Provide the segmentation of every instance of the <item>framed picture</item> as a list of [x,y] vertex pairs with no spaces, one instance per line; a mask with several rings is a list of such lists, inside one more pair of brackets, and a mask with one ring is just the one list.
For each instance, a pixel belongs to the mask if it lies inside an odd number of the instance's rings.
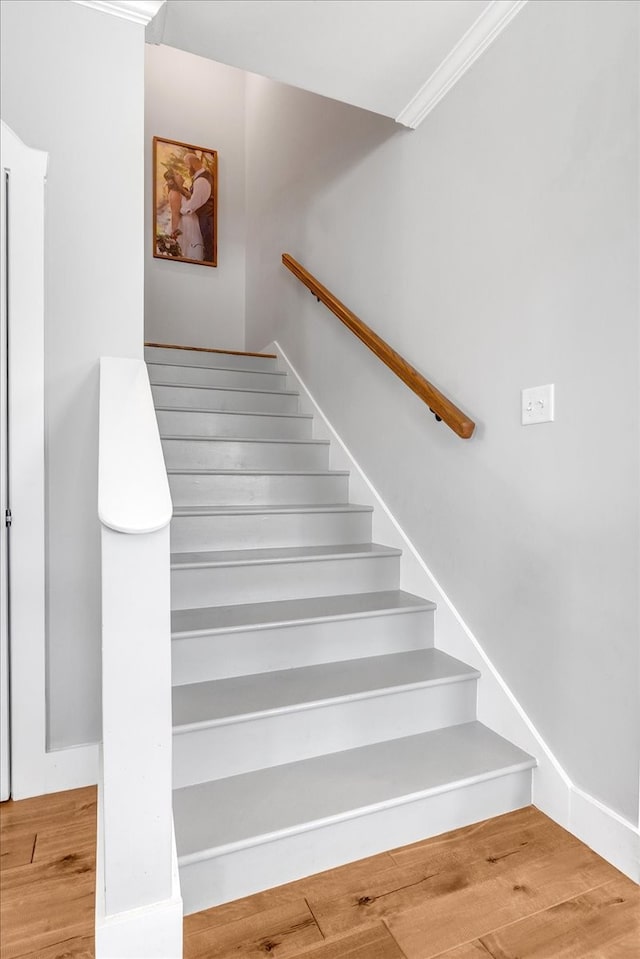
[[213,267],[217,266],[217,192],[218,174],[217,151],[180,142],[153,137],[153,256],[161,259],[188,262]]

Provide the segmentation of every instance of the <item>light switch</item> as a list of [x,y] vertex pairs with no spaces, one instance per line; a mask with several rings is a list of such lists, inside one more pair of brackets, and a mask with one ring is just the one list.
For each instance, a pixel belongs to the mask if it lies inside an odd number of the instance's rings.
[[531,425],[554,421],[554,383],[542,386],[524,389],[521,393],[521,403],[522,425]]

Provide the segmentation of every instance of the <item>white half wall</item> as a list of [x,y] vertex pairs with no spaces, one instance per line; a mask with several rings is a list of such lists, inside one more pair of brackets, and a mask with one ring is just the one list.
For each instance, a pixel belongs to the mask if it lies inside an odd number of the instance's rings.
[[[638,32],[639,5],[625,2],[537,1],[527,5],[415,132],[398,131],[388,120],[260,78],[248,78],[247,345],[252,350],[277,340],[504,681],[574,787],[633,825],[637,824],[640,745],[638,614],[639,361],[638,340]],[[281,252],[289,252],[478,422],[474,438],[463,442],[430,415],[427,408],[281,266]],[[556,422],[521,428],[520,389],[547,383],[556,384]]]
[[98,357],[103,354],[143,357],[143,189],[144,27],[65,0],[34,0],[28,3],[2,2],[2,118],[26,144],[48,154],[45,233],[45,337],[46,603],[46,681],[48,754],[40,791],[96,782],[96,746],[58,752],[63,747],[95,743],[100,736],[100,544],[97,502]]
[[[146,209],[145,214],[145,339],[152,342],[240,350],[244,348],[245,324],[245,75],[242,71],[166,46],[146,45],[145,130]],[[152,141],[154,136],[218,150],[218,266],[214,268],[156,258],[152,254]]]

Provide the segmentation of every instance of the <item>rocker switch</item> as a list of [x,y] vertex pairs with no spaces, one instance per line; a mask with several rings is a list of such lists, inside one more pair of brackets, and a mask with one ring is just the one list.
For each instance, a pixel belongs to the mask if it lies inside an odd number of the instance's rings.
[[523,426],[554,421],[554,383],[548,385],[524,389],[521,393],[521,421]]

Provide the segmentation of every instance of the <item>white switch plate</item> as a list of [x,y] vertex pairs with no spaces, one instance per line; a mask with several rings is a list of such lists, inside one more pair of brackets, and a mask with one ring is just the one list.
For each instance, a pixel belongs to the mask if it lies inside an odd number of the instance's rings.
[[530,388],[521,390],[521,403],[522,425],[530,425],[554,421],[554,383],[542,386]]

